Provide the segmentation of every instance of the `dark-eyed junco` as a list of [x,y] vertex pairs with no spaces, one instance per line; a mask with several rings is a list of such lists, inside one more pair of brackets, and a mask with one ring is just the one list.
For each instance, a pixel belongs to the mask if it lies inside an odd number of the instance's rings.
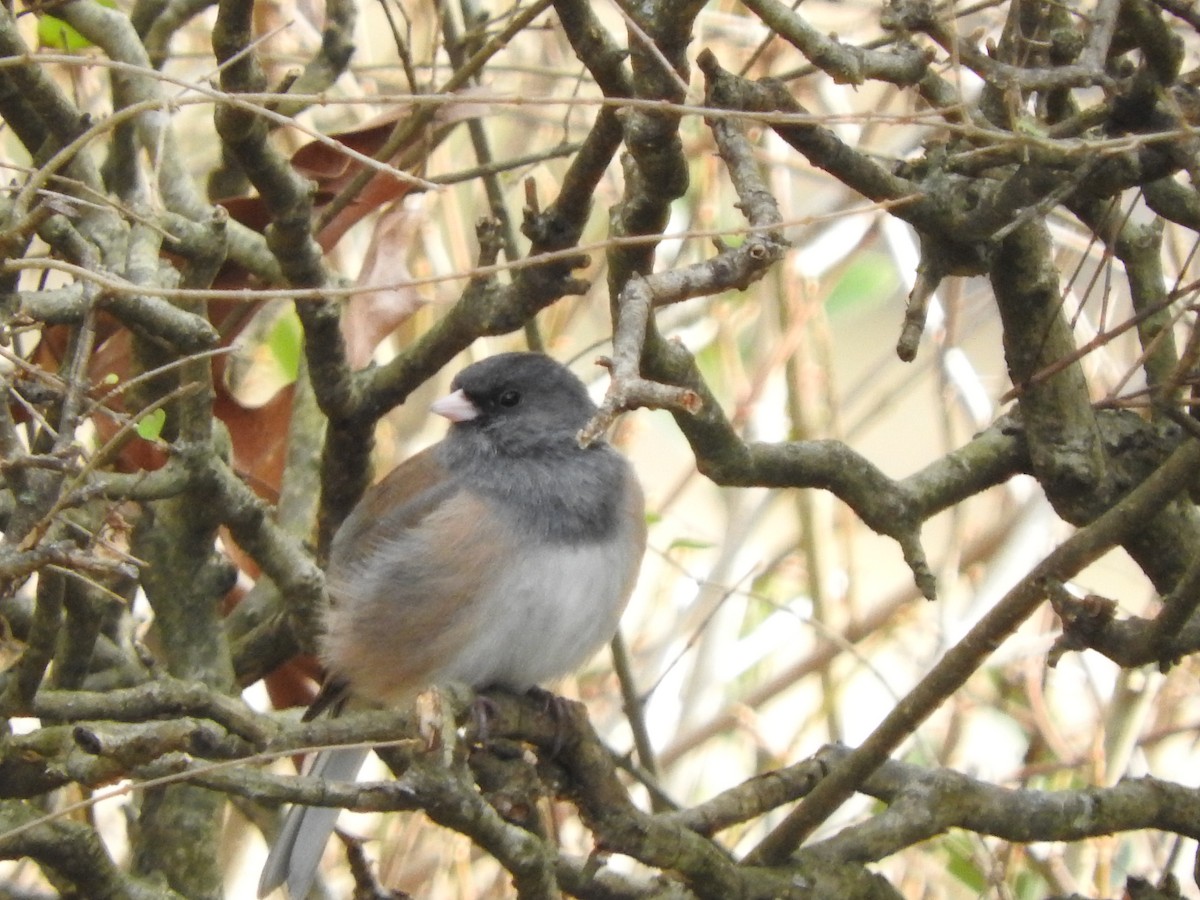
[[[644,505],[640,487],[627,461],[603,440],[581,449],[575,436],[596,411],[582,383],[561,364],[537,353],[503,353],[467,367],[452,382],[452,393],[434,403],[431,409],[453,422],[445,439],[404,462],[365,495],[334,537],[327,577],[331,599],[321,650],[336,708],[342,694],[389,707],[408,703],[426,686],[450,682],[523,691],[575,669],[612,636],[635,580],[645,544]],[[293,806],[264,868],[258,892],[261,898],[286,881],[292,900],[305,898],[339,810]],[[308,774],[339,780],[355,778],[367,751],[337,750],[319,754]]]

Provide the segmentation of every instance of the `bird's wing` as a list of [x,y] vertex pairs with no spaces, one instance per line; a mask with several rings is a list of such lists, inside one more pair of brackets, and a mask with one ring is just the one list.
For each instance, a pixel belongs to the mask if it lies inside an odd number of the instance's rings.
[[393,533],[414,527],[456,489],[455,482],[439,459],[439,445],[435,444],[404,461],[379,482],[370,487],[337,532],[331,550],[331,568],[349,563],[362,553],[372,534],[384,527]]

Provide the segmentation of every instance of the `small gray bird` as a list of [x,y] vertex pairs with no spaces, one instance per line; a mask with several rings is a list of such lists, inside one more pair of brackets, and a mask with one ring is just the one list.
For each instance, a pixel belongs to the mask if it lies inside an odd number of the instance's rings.
[[[522,691],[570,672],[611,639],[635,581],[645,546],[644,500],[637,479],[625,458],[602,440],[580,449],[575,436],[596,411],[582,383],[561,364],[537,353],[505,353],[469,366],[452,381],[452,392],[430,408],[452,422],[446,438],[402,463],[368,492],[339,529],[333,541],[327,578],[332,604],[326,616],[320,655],[330,677],[316,705],[337,710],[348,696],[374,704],[401,707],[430,685],[452,682]],[[258,891],[260,899],[285,882],[292,900],[306,897],[339,809],[293,806],[264,867]],[[306,774],[333,780],[355,779],[367,751],[336,750],[319,753]]]

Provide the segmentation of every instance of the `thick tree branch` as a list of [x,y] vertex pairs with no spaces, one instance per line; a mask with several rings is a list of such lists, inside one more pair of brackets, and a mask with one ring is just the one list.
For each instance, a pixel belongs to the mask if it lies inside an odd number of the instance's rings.
[[1169,460],[1126,497],[1085,528],[1077,532],[1039,563],[956,644],[853,753],[840,763],[785,820],[746,857],[747,863],[766,864],[784,859],[861,784],[914,729],[938,707],[1045,599],[1047,579],[1067,580],[1158,514],[1171,497],[1193,486],[1196,467],[1200,462],[1200,441],[1189,441],[1173,453]]

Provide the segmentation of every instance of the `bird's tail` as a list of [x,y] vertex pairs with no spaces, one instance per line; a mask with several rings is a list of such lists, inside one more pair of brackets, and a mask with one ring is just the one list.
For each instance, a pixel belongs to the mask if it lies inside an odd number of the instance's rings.
[[[286,815],[279,836],[271,849],[261,874],[258,890],[260,900],[286,882],[290,900],[303,900],[308,894],[316,875],[323,851],[341,810],[334,807],[317,807],[293,805]],[[333,781],[354,781],[369,751],[364,748],[344,748],[324,751],[317,754],[304,774]]]

